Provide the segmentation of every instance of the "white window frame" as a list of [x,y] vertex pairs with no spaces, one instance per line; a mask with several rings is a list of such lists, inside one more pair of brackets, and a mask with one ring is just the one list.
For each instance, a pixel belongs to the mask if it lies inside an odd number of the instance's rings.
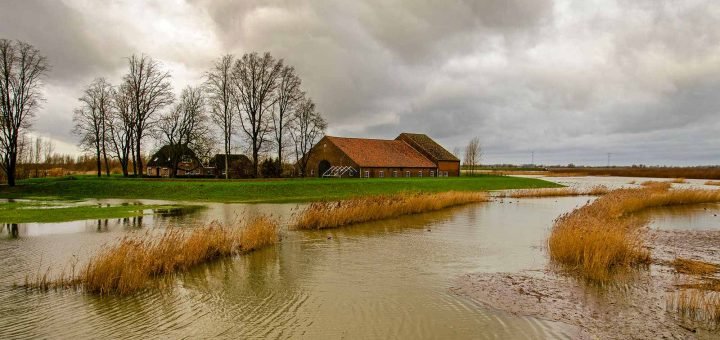
[[384,175],[384,171],[382,170],[379,171],[379,176],[380,178],[384,178],[385,177]]
[[393,172],[393,177],[397,178],[398,176],[398,172],[399,171],[395,170]]
[[430,177],[435,177],[435,172],[434,171],[430,171]]
[[365,177],[364,175],[365,178],[370,178],[370,172],[369,170],[365,170],[364,173]]
[[407,178],[411,177],[411,171],[407,170],[406,169],[405,175],[406,175],[405,177]]
[[418,177],[422,178],[423,177],[423,173],[421,169],[419,172],[418,170]]

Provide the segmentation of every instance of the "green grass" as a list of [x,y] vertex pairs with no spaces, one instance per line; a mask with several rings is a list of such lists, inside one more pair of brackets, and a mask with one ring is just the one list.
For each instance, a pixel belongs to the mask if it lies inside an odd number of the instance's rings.
[[131,179],[118,177],[100,178],[89,176],[37,179],[20,181],[16,187],[0,187],[0,198],[71,199],[98,198],[153,199],[181,201],[261,203],[265,202],[306,202],[327,199],[340,199],[365,195],[388,194],[403,192],[483,191],[509,189],[560,187],[560,185],[538,179],[502,176],[483,175],[466,177],[434,178],[321,179],[317,178],[299,179],[261,180],[161,179]]
[[27,202],[12,202],[0,203],[0,223],[28,223],[35,222],[39,223],[62,222],[78,220],[82,220],[116,218],[122,218],[142,215],[148,210],[166,210],[168,211],[178,209],[199,209],[203,207],[199,206],[163,205],[146,205],[138,204],[116,205],[97,204],[91,205],[86,204],[82,205],[69,205],[65,202],[31,201]]

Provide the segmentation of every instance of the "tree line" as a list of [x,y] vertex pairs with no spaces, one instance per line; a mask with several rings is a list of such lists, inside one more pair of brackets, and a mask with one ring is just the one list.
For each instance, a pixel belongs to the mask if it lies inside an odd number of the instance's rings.
[[103,165],[109,176],[108,158],[115,158],[120,162],[124,176],[143,173],[142,144],[148,138],[153,138],[169,148],[170,176],[176,176],[179,165],[188,149],[198,155],[209,155],[220,138],[225,162],[225,177],[229,176],[229,156],[233,149],[233,136],[240,136],[251,156],[253,176],[258,177],[260,158],[265,151],[276,151],[276,175],[280,174],[281,165],[288,147],[292,146],[299,169],[305,169],[304,162],[310,149],[324,134],[327,124],[312,101],[302,89],[301,80],[293,67],[269,54],[247,53],[238,58],[230,54],[218,58],[206,73],[204,82],[195,86],[188,86],[182,90],[179,98],[175,98],[170,80],[171,76],[158,61],[146,55],[134,55],[128,58],[128,71],[119,85],[113,86],[104,78],[98,78],[86,87],[74,116],[74,132],[80,136],[82,148],[93,153],[97,160],[97,175],[101,177]]

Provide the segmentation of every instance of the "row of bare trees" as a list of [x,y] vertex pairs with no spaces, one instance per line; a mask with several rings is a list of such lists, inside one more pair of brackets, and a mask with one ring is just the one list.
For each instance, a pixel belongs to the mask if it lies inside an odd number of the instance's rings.
[[207,74],[207,92],[212,120],[222,132],[225,159],[226,177],[229,173],[227,163],[231,152],[233,136],[238,132],[248,144],[253,164],[253,175],[257,177],[260,153],[268,149],[268,144],[276,150],[278,164],[276,168],[279,173],[289,138],[294,146],[295,160],[300,171],[304,171],[309,147],[320,139],[327,128],[327,124],[301,87],[301,80],[292,66],[285,65],[283,59],[276,59],[268,53],[263,54],[251,53],[238,58],[228,54],[218,59]]
[[143,170],[141,146],[147,137],[153,137],[167,147],[172,177],[177,173],[178,165],[189,150],[198,155],[209,155],[216,143],[213,131],[220,130],[225,162],[225,175],[229,176],[229,156],[234,148],[234,136],[239,135],[246,144],[246,148],[251,154],[253,165],[253,176],[258,176],[259,163],[261,154],[273,148],[277,151],[278,170],[290,141],[294,144],[295,160],[303,170],[309,150],[323,135],[327,125],[313,103],[301,88],[301,81],[293,67],[284,64],[283,59],[276,59],[269,54],[248,53],[237,59],[234,55],[225,55],[215,61],[203,84],[184,88],[176,102],[168,74],[159,62],[148,56],[131,56],[128,60],[128,73],[124,76],[120,85],[114,86],[103,78],[96,79],[85,90],[74,115],[75,131],[81,138],[81,145],[97,157],[97,175],[101,177],[103,164],[109,176],[108,157],[116,158],[121,164],[125,177],[129,174],[131,163],[133,174],[141,174]]

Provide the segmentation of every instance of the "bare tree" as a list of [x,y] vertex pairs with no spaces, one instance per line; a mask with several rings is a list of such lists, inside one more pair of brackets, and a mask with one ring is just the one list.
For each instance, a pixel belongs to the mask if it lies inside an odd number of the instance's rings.
[[212,69],[206,74],[207,79],[206,86],[208,94],[208,103],[210,107],[210,115],[214,124],[222,130],[225,159],[225,178],[229,179],[229,158],[232,146],[232,137],[234,130],[234,123],[236,112],[234,108],[233,101],[235,94],[233,80],[233,67],[234,55],[227,54],[216,61]]
[[113,87],[103,78],[98,78],[91,83],[85,90],[83,96],[79,99],[81,106],[75,110],[73,119],[75,124],[73,132],[81,136],[80,146],[89,151],[93,150],[96,156],[97,172],[99,178],[102,173],[102,165],[101,161],[104,160],[107,175],[109,176],[109,166],[106,149],[108,133],[107,129],[108,125],[108,120],[112,107]]
[[314,103],[309,99],[304,99],[294,113],[293,118],[294,123],[290,131],[290,135],[295,147],[296,162],[300,172],[300,177],[305,177],[309,153],[311,149],[323,136],[327,127],[327,123],[317,111]]
[[176,177],[179,164],[188,151],[197,149],[196,147],[204,147],[204,137],[208,131],[205,125],[205,104],[202,90],[200,88],[188,87],[182,91],[180,100],[169,114],[161,118],[159,125],[159,129],[163,139],[168,147],[171,171],[169,176]]
[[18,151],[18,142],[26,128],[30,128],[31,120],[43,99],[41,91],[43,78],[49,69],[46,58],[40,54],[39,50],[27,43],[19,41],[14,42],[6,39],[0,39],[0,166],[7,176],[8,186],[14,186],[16,181],[16,174]]
[[134,120],[133,125],[135,129],[133,136],[134,142],[135,166],[139,174],[143,173],[143,165],[141,149],[142,141],[148,130],[152,128],[157,121],[157,115],[159,110],[168,105],[172,104],[174,98],[170,81],[170,73],[162,70],[159,62],[148,56],[144,55],[138,56],[134,55],[128,58],[129,72],[124,78],[124,82],[127,84],[130,95],[132,111],[134,114]]
[[468,166],[471,173],[474,174],[476,169],[476,166],[479,165],[482,155],[482,151],[479,138],[474,136],[469,142],[465,149],[465,154],[464,161],[466,166]]
[[240,123],[242,130],[250,142],[253,162],[253,176],[258,177],[259,155],[272,129],[271,120],[271,107],[278,101],[275,91],[279,83],[278,79],[283,68],[283,61],[274,59],[268,52],[261,56],[256,53],[244,54],[241,59],[237,60],[233,69],[233,74],[235,93],[235,98],[234,102],[240,115]]
[[283,151],[285,147],[284,138],[288,134],[287,127],[292,121],[292,113],[297,109],[305,94],[300,89],[301,82],[300,78],[296,75],[294,68],[290,66],[284,66],[281,72],[276,93],[277,99],[272,116],[272,125],[274,133],[274,139],[277,149],[277,171],[280,171],[276,175],[281,175],[282,171]]
[[113,91],[113,101],[114,107],[107,118],[108,126],[108,141],[112,152],[119,162],[122,170],[123,176],[127,177],[129,174],[129,169],[130,155],[133,144],[132,144],[134,133],[134,117],[131,105],[131,96],[127,84],[123,84],[115,91]]

